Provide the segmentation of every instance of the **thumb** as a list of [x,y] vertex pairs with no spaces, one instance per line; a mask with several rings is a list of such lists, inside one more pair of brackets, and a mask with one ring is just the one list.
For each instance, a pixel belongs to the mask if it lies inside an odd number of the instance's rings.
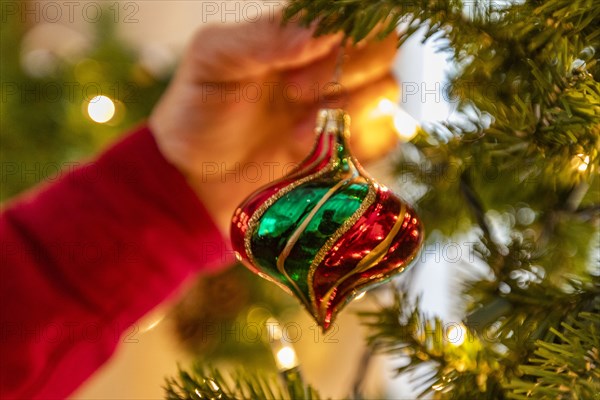
[[205,25],[197,31],[185,53],[183,61],[183,73],[194,83],[215,82],[236,82],[265,75],[270,72],[301,67],[328,55],[341,41],[341,35],[330,35],[313,38],[314,30],[301,27],[295,23],[282,24],[282,8],[274,9],[258,2],[262,7],[255,17],[239,22],[213,23]]

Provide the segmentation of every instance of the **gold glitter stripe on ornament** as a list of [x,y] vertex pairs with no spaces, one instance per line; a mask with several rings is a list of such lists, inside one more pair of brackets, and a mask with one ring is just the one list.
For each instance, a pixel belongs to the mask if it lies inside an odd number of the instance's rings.
[[374,202],[376,198],[377,188],[377,184],[368,181],[369,187],[368,192],[358,209],[341,225],[319,250],[312,262],[309,268],[307,283],[312,309],[314,310],[313,314],[317,314],[318,308],[313,283],[314,275],[317,268],[339,238],[345,234],[359,219]]
[[292,234],[288,240],[284,248],[277,259],[277,268],[281,274],[282,273],[297,292],[299,297],[300,297],[308,309],[310,305],[304,294],[297,285],[295,281],[292,280],[285,269],[285,262],[291,251],[299,239],[301,235],[306,229],[308,225],[313,219],[316,214],[329,199],[343,186],[350,182],[350,178],[339,182],[327,191]]
[[377,264],[388,252],[395,237],[398,233],[405,219],[406,206],[402,201],[400,210],[397,220],[386,237],[358,263],[354,269],[350,271],[337,281],[325,295],[320,305],[320,312],[324,316],[326,305],[331,301],[331,297],[334,291],[338,287],[347,279],[352,275],[363,272]]
[[[244,238],[244,245],[247,257],[252,264],[257,265],[251,247],[251,240],[258,226],[258,222],[268,208],[272,206],[279,199],[297,187],[309,181],[316,179],[325,174],[334,170],[337,162],[340,160],[335,155],[326,166],[322,170],[293,182],[279,190],[264,202],[252,215],[248,222],[246,234]],[[327,147],[325,147],[317,161],[321,162],[326,156],[330,149],[330,145],[328,141]]]

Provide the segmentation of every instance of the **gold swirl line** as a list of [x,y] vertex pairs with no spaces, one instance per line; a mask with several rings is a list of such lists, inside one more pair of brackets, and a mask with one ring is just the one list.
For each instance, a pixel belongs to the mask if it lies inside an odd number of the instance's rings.
[[401,204],[401,209],[398,214],[398,218],[387,236],[356,265],[356,267],[347,273],[332,286],[325,295],[320,305],[320,311],[323,316],[324,314],[326,305],[328,304],[335,289],[351,276],[357,273],[363,272],[377,264],[387,253],[395,237],[399,231],[405,218],[406,206],[403,201]]
[[316,297],[313,284],[314,275],[318,266],[340,237],[346,233],[358,220],[370,206],[374,203],[376,196],[377,184],[369,182],[369,190],[358,209],[342,224],[326,242],[317,253],[310,266],[307,279],[308,283],[310,300],[315,315],[317,312],[317,308]]

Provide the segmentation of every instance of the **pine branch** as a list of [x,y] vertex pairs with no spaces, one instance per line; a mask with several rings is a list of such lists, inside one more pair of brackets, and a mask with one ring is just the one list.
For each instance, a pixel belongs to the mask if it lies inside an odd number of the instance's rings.
[[317,400],[321,398],[317,391],[304,382],[297,370],[286,371],[278,377],[272,374],[248,372],[241,369],[229,375],[224,375],[216,369],[207,367],[197,364],[190,373],[180,369],[177,378],[167,378],[164,395],[167,400],[202,399],[217,399],[226,400],[249,399],[271,399],[275,400],[288,399],[298,399]]
[[536,350],[528,363],[520,366],[519,370],[524,374],[522,378],[513,380],[507,387],[511,390],[508,398],[517,399],[546,398],[557,399],[592,399],[600,393],[600,308],[595,308],[594,312],[582,312],[567,323],[562,323],[560,331],[556,329],[551,329],[557,340],[548,342],[542,340],[536,341]]
[[[333,1],[293,0],[287,10],[286,17],[298,16],[305,24],[316,23],[318,33],[342,31],[357,42],[378,28],[379,36],[384,36],[402,21],[406,27],[399,40],[399,44],[422,28],[426,29],[426,38],[434,37],[440,48],[454,52],[455,63],[461,67],[453,80],[450,94],[459,101],[459,109],[465,111],[474,107],[493,116],[495,123],[484,132],[497,149],[507,148],[513,144],[511,137],[528,144],[519,156],[528,157],[537,154],[543,158],[544,175],[551,179],[571,182],[582,174],[567,173],[571,158],[581,153],[589,155],[591,163],[597,163],[600,140],[600,87],[595,77],[600,75],[599,65],[593,58],[600,39],[600,8],[595,0],[553,0],[541,3],[534,1],[515,3],[499,8],[489,1],[464,2],[448,0],[422,1],[387,0],[370,2],[355,0]],[[455,133],[468,133],[459,125],[447,123],[437,127]]]
[[[397,357],[402,356],[409,358],[405,365],[396,368],[397,374],[410,373],[420,396],[430,393],[444,394],[443,398],[473,398],[495,400],[505,398],[501,384],[503,378],[501,365],[496,361],[500,355],[488,348],[470,331],[458,332],[454,334],[466,335],[464,344],[456,345],[450,342],[449,326],[457,326],[456,322],[448,325],[438,318],[428,318],[419,312],[418,307],[405,303],[403,296],[395,291],[395,303],[375,311],[359,313],[364,324],[369,327],[368,343],[376,351]],[[420,368],[427,365],[430,368]]]

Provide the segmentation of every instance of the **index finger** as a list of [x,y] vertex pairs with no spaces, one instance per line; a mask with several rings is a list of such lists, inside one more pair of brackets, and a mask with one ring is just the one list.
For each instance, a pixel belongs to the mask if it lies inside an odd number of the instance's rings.
[[282,6],[274,13],[261,13],[256,20],[249,20],[236,23],[211,23],[200,28],[193,38],[184,56],[183,65],[190,77],[197,82],[226,82],[239,81],[264,75],[275,70],[299,68],[325,56],[341,42],[341,35],[329,35],[316,38],[312,37],[315,30],[302,27],[295,23],[282,24]]

